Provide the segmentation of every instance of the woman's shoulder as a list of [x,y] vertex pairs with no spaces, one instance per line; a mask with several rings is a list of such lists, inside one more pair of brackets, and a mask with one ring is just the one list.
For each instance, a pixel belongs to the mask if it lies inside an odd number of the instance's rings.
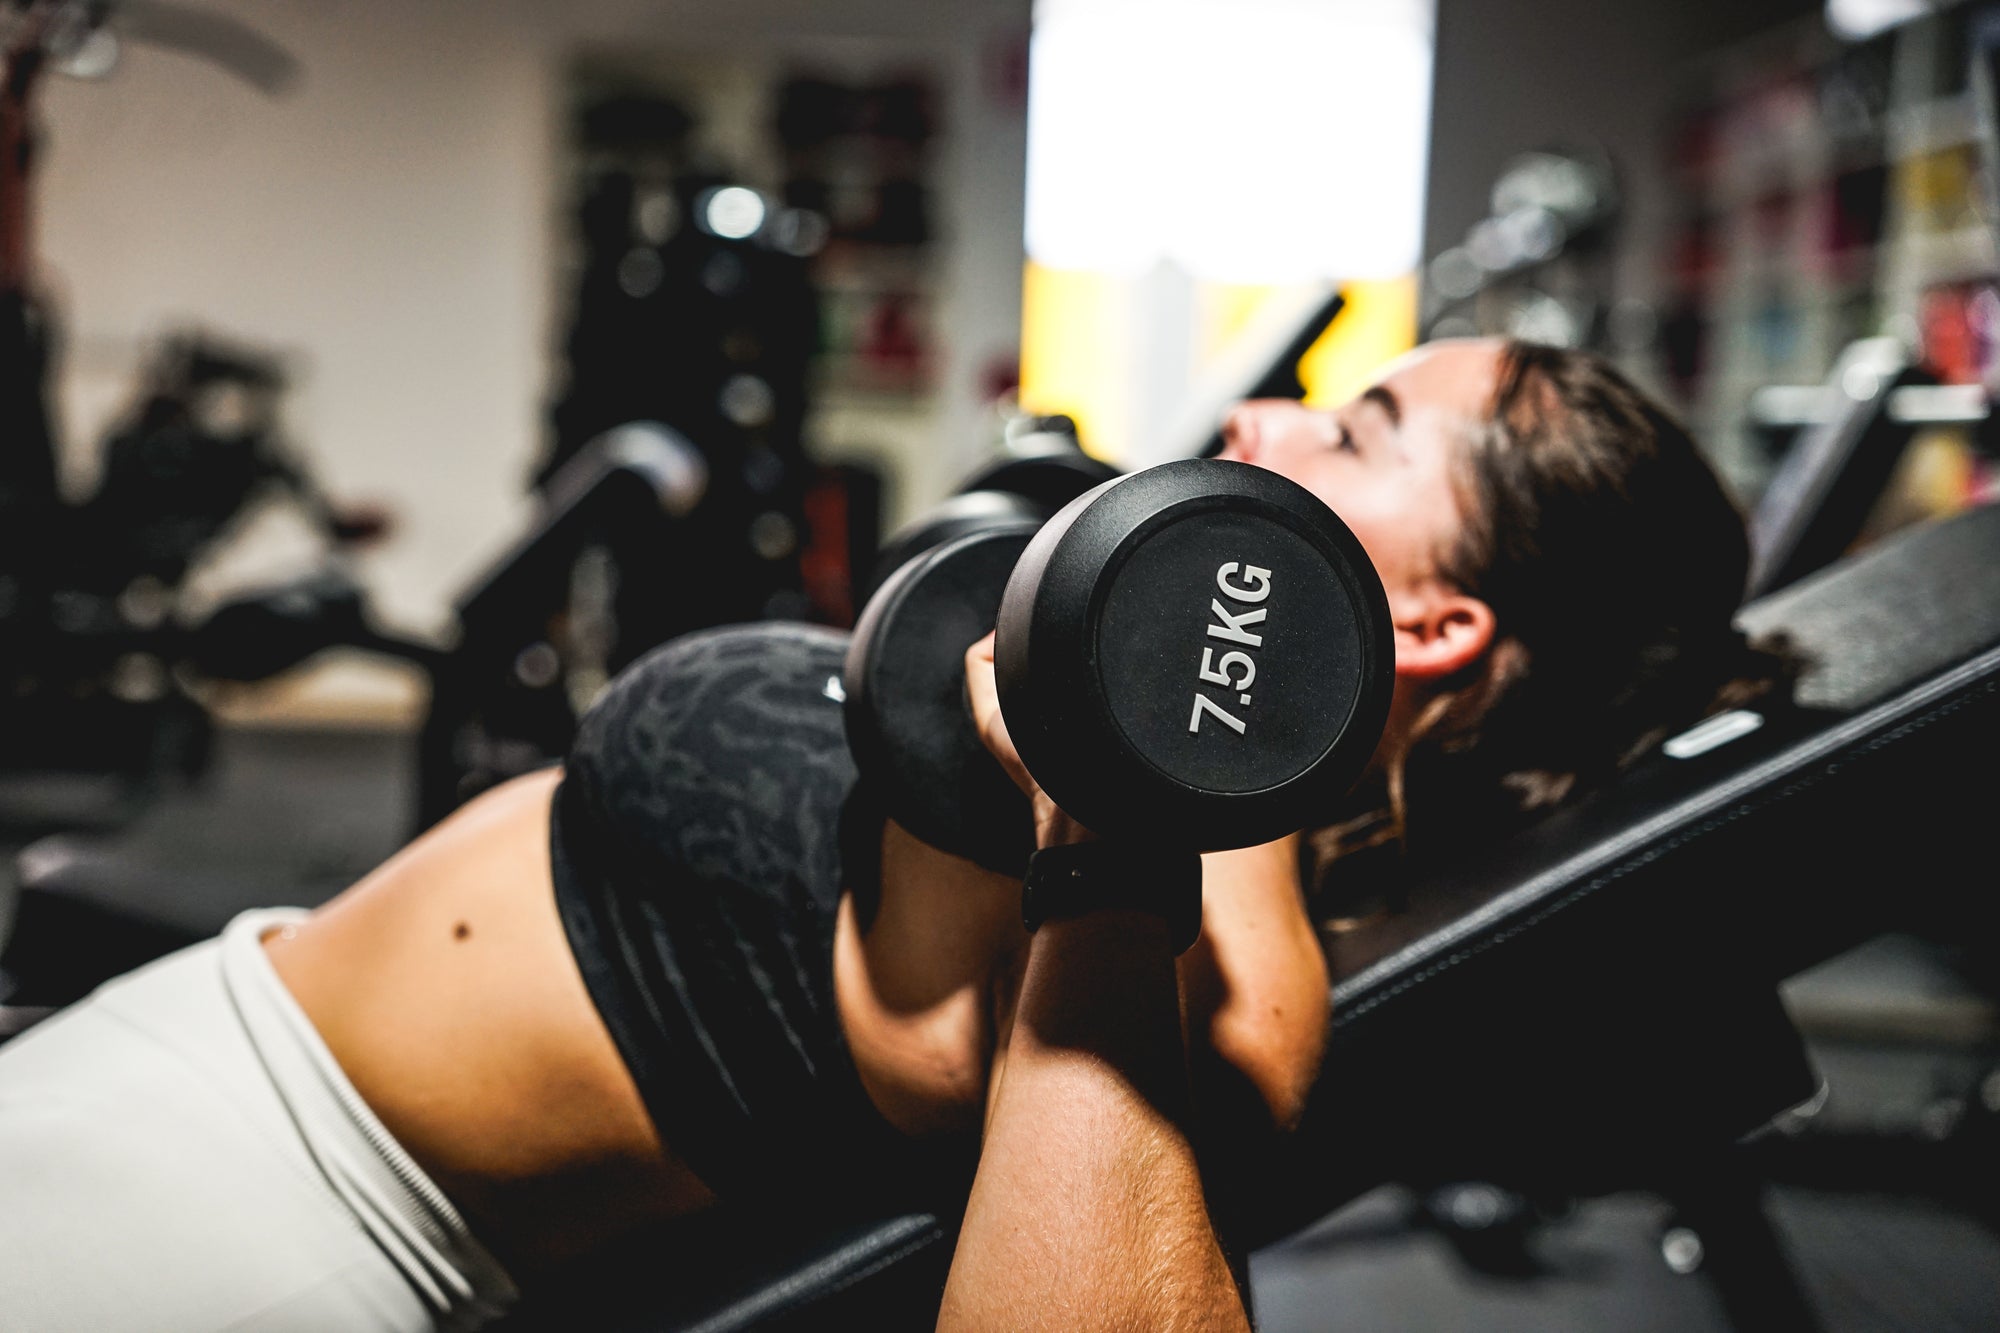
[[565,766],[570,805],[582,801],[599,819],[656,845],[680,847],[679,856],[707,861],[700,848],[752,845],[786,863],[815,861],[830,854],[834,827],[856,777],[846,742],[840,682],[847,635],[812,624],[759,622],[683,635],[637,659],[612,681],[584,719]]
[[824,730],[829,717],[837,725],[843,694],[840,683],[848,635],[822,626],[789,622],[756,622],[704,630],[680,636],[643,654],[612,679],[588,711],[580,729],[581,738],[615,742],[620,735],[638,743],[648,735],[679,734],[683,726],[722,714],[737,715],[738,722],[760,716],[774,724],[804,720],[815,733]]
[[819,682],[826,671],[839,674],[850,636],[844,631],[809,623],[785,621],[760,621],[714,627],[677,636],[643,654],[617,675],[606,690],[607,697],[622,687],[657,688],[661,683],[696,684],[713,673],[737,676],[750,672],[784,678],[803,673]]

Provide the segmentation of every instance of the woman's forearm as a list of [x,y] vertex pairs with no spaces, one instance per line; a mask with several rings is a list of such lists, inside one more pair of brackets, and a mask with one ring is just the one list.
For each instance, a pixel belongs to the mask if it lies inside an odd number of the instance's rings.
[[945,1295],[939,1329],[1248,1329],[1241,1299],[1209,1218],[1195,1158],[1184,1131],[1187,1079],[1174,965],[1163,920],[1137,911],[1101,911],[1044,925],[1033,940],[971,1196]]

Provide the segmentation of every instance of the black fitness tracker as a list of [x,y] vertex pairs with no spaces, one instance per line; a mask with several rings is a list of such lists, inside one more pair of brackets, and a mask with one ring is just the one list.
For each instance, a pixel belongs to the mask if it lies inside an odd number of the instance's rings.
[[1030,934],[1048,919],[1076,916],[1103,908],[1124,908],[1150,912],[1166,920],[1175,954],[1184,953],[1200,935],[1202,920],[1202,883],[1200,855],[1192,851],[1163,851],[1118,841],[1083,841],[1044,848],[1031,855],[1023,888],[1023,921]]

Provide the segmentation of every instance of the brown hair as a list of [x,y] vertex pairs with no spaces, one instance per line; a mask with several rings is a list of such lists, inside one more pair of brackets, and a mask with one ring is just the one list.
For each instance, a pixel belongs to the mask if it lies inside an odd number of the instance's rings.
[[[1750,701],[1788,679],[1792,664],[1783,645],[1750,645],[1732,623],[1747,580],[1749,552],[1742,516],[1684,429],[1605,360],[1587,352],[1509,341],[1503,351],[1495,399],[1459,457],[1459,501],[1467,520],[1454,546],[1437,557],[1439,574],[1493,608],[1496,641],[1482,659],[1440,687],[1361,799],[1362,811],[1307,838],[1309,883],[1322,887],[1320,898],[1353,901],[1356,887],[1331,881],[1378,881],[1365,890],[1391,900],[1408,863],[1444,842],[1506,831],[1600,782],[1708,712]],[[1392,866],[1346,866],[1329,880],[1331,864],[1369,847],[1393,851]]]

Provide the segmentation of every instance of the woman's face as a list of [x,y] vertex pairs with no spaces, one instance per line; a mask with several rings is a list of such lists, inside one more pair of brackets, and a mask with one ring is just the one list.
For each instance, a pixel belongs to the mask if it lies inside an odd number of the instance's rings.
[[1334,409],[1313,409],[1288,399],[1242,402],[1225,417],[1223,458],[1269,468],[1311,491],[1339,515],[1367,550],[1393,606],[1436,582],[1438,557],[1455,545],[1462,523],[1455,477],[1455,455],[1467,433],[1477,425],[1495,394],[1502,347],[1499,340],[1450,340],[1427,345],[1390,364],[1373,385],[1349,403]]

